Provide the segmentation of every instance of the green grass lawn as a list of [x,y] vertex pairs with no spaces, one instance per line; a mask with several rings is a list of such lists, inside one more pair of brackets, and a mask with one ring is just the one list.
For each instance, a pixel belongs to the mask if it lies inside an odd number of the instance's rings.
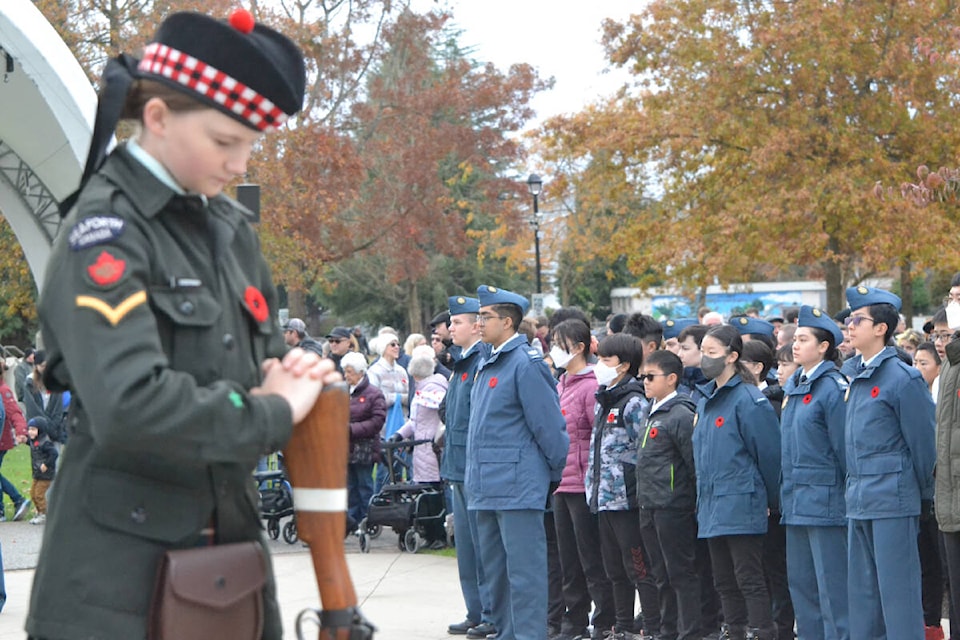
[[[32,483],[30,455],[29,447],[25,445],[19,445],[5,454],[0,471],[6,479],[12,483],[25,498],[30,498],[30,487]],[[7,496],[3,498],[5,514],[8,519],[13,517],[13,505]]]

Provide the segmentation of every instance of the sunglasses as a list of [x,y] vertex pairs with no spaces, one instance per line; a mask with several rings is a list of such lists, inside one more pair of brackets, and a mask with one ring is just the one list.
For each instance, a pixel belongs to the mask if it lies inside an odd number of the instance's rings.
[[864,321],[877,322],[872,318],[867,316],[855,315],[851,315],[844,320],[845,326],[850,327],[857,327]]
[[671,374],[657,373],[646,373],[644,374],[638,374],[637,379],[641,381],[653,382],[656,376],[667,376]]

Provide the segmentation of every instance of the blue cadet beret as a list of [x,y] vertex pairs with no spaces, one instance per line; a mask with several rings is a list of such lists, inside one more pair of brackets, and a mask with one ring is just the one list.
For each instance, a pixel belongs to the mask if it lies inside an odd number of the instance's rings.
[[677,338],[682,330],[689,326],[697,324],[698,320],[691,318],[683,318],[679,319],[667,319],[661,322],[663,329],[663,340]]
[[452,296],[448,298],[449,316],[471,313],[478,313],[480,306],[479,300],[475,298],[463,296]]
[[479,306],[482,307],[497,304],[513,304],[520,307],[521,311],[524,315],[529,307],[529,301],[524,297],[510,291],[487,285],[482,285],[477,289],[477,293],[479,300]]
[[772,337],[774,333],[775,328],[773,324],[767,321],[747,316],[736,316],[729,319],[729,324],[735,327],[741,335],[754,334],[766,335]]
[[898,312],[901,310],[902,302],[898,296],[890,292],[877,288],[868,287],[861,285],[850,287],[846,290],[846,295],[849,306],[851,310],[855,310],[867,306],[884,303],[893,305]]
[[818,308],[807,305],[803,305],[800,309],[798,319],[798,327],[807,327],[818,328],[827,331],[833,335],[834,339],[834,347],[843,342],[844,337],[842,332],[832,317],[822,310]]

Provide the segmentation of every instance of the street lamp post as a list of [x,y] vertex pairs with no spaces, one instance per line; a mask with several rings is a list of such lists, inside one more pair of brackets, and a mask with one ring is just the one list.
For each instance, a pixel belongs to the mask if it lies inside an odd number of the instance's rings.
[[527,181],[528,189],[533,198],[533,205],[534,219],[533,223],[535,230],[535,253],[536,275],[536,293],[542,293],[541,276],[540,239],[540,223],[538,205],[538,197],[542,189],[542,179],[536,174],[531,174]]

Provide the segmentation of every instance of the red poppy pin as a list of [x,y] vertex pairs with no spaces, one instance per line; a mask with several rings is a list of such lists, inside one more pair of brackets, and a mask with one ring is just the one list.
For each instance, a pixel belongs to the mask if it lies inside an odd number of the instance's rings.
[[244,301],[252,315],[257,322],[264,322],[269,316],[269,310],[265,298],[259,289],[251,285],[246,288],[244,294]]
[[565,409],[562,409],[561,411],[562,415],[566,416],[566,412],[567,413]]
[[364,403],[366,399],[366,398],[362,396],[357,400],[361,403]]
[[657,427],[652,427],[649,432],[649,437],[652,438],[656,438],[658,434],[658,430]]
[[723,417],[721,416],[720,416],[716,418],[715,422],[715,426],[718,428],[722,427],[725,421]]
[[806,394],[803,398],[803,400],[802,400],[804,404],[809,404],[812,400],[812,394]]
[[464,372],[461,377],[461,381],[464,382],[467,380],[468,376],[469,375],[465,372]]
[[874,386],[871,391],[871,396],[872,398],[876,398],[880,395],[880,390],[878,386]]
[[612,412],[610,412],[607,417],[607,423],[614,423],[616,420],[616,415]]
[[118,259],[106,251],[102,251],[93,264],[87,266],[87,271],[90,277],[97,285],[106,286],[115,283],[121,278],[125,271],[126,264],[124,260]]
[[490,388],[494,388],[497,386],[498,380],[496,377],[492,377],[489,381],[489,386]]

